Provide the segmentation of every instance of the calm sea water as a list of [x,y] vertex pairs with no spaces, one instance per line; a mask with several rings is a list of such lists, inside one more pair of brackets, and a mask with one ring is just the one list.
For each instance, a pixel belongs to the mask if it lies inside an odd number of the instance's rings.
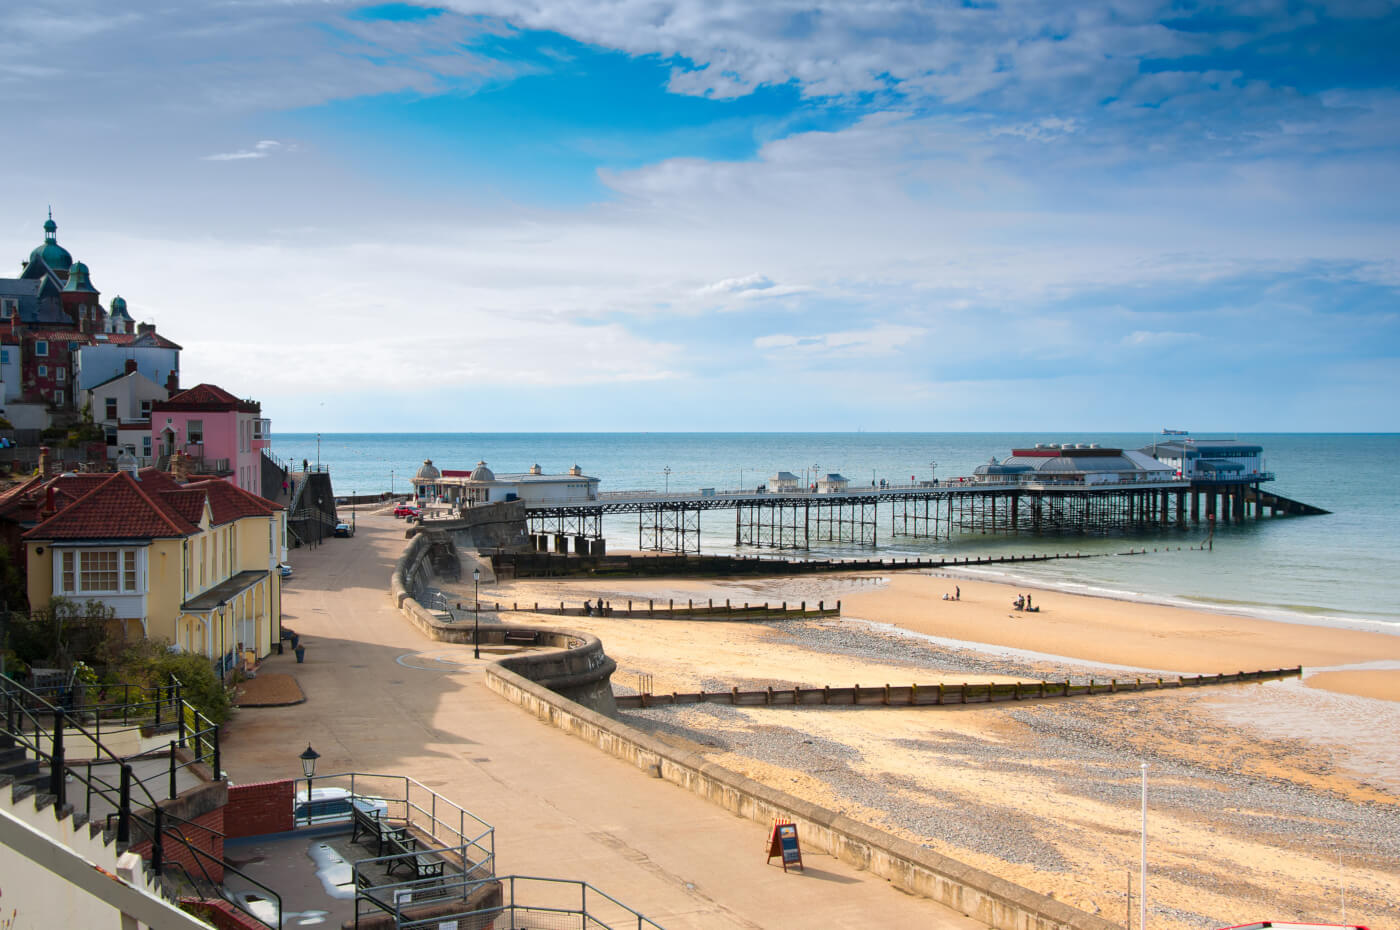
[[[934,554],[979,555],[1041,551],[1121,552],[1131,547],[1160,550],[1144,556],[1087,559],[1017,567],[1014,573],[986,575],[1089,593],[1197,606],[1273,618],[1400,630],[1400,434],[1241,434],[1233,437],[1200,434],[1195,438],[1237,438],[1264,446],[1266,468],[1278,475],[1270,490],[1333,511],[1328,515],[1219,525],[1212,552],[1188,551],[1205,537],[1205,528],[1167,529],[1116,538],[961,535],[949,540],[911,540],[881,529],[879,554],[898,557]],[[561,472],[576,463],[606,491],[754,487],[776,471],[842,473],[856,485],[883,478],[895,482],[929,478],[935,461],[938,478],[971,474],[976,465],[1038,441],[1070,441],[1136,448],[1152,443],[1152,434],[901,433],[777,434],[327,434],[312,434],[282,434],[274,437],[273,451],[284,459],[328,465],[338,494],[401,490],[426,457],[440,468],[470,468],[483,459],[497,472],[519,472],[538,462],[546,472]],[[733,517],[727,510],[702,516],[702,548],[711,552],[733,551]],[[616,517],[604,523],[611,549],[637,547],[636,518]],[[811,554],[853,557],[870,552],[855,546],[830,545]]]

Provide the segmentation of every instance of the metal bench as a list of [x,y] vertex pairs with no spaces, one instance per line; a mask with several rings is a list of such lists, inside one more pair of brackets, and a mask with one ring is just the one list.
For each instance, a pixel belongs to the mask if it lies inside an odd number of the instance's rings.
[[399,856],[386,866],[386,873],[392,874],[401,867],[411,868],[415,879],[442,878],[445,860],[432,853],[418,851],[416,841],[413,837],[405,835],[401,837],[390,837],[388,843],[394,855]]
[[534,645],[538,644],[539,633],[535,631],[507,631],[504,635],[504,641],[509,644]]
[[413,845],[416,841],[408,835],[406,825],[395,825],[381,818],[379,810],[363,810],[357,806],[352,807],[353,825],[351,842],[357,842],[362,835],[373,838],[376,846],[376,856],[384,855],[385,848],[395,840]]

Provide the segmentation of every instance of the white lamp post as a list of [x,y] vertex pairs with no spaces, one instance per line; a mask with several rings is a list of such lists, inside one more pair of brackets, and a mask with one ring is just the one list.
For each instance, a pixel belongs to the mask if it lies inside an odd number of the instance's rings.
[[1148,764],[1144,762],[1140,764],[1141,780],[1141,839],[1140,862],[1140,884],[1139,895],[1140,901],[1139,930],[1146,930],[1147,898],[1147,821],[1146,817],[1147,805],[1147,774]]
[[665,477],[665,492],[669,494],[669,475],[671,474],[672,470],[668,464],[663,470]]

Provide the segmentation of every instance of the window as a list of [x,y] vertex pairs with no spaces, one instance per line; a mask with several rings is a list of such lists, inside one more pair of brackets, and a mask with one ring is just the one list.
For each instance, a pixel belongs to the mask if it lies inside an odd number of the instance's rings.
[[55,368],[55,375],[58,383],[64,383],[66,380],[67,368],[60,366]]
[[148,400],[142,400],[140,403],[140,411],[142,419],[149,419],[150,417],[152,406],[152,401]]
[[65,394],[63,390],[58,389],[53,392],[55,406],[63,406],[65,402]]
[[13,299],[5,299],[0,302],[0,318],[8,319],[14,316],[17,311],[17,301]]
[[107,398],[105,401],[105,419],[114,420],[118,418],[118,402],[116,398]]
[[186,427],[187,441],[190,443],[198,443],[203,442],[203,427],[202,420],[191,419],[187,423]]
[[105,433],[106,445],[114,447],[118,444],[118,432],[116,427],[112,426],[108,426],[104,428]]
[[39,377],[48,377],[48,365],[39,365],[37,369],[37,373]]
[[6,348],[7,349],[0,349],[0,364],[9,364],[11,359],[10,354],[10,350]]
[[36,356],[48,356],[48,342],[45,340],[36,340],[34,350]]
[[148,435],[142,437],[142,455],[148,457],[151,455],[152,447],[152,438]]
[[84,592],[99,591],[118,591],[118,552],[111,550],[93,550],[80,553],[81,568],[79,574],[80,583]]
[[67,595],[105,595],[139,592],[139,568],[138,551],[130,549],[65,549],[60,554],[58,581],[60,592]]

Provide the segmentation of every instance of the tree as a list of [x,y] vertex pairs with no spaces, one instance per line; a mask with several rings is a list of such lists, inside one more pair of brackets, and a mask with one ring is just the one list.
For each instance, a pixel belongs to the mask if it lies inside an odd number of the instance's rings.
[[115,610],[97,599],[81,603],[57,596],[45,607],[32,610],[27,615],[11,611],[8,616],[8,648],[25,667],[44,665],[67,670],[80,661],[90,665],[106,664],[109,657],[109,646],[114,634]]

